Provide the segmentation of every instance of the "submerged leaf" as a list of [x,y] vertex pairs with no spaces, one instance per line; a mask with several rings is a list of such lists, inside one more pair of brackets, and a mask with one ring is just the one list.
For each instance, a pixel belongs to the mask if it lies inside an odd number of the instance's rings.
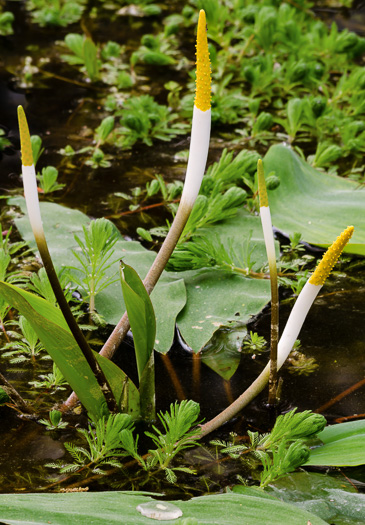
[[343,251],[350,253],[365,255],[365,216],[363,212],[365,205],[365,189],[352,181],[318,171],[311,167],[289,148],[282,145],[272,146],[264,159],[265,173],[274,171],[280,180],[280,185],[268,194],[273,225],[281,230],[287,235],[292,235],[296,232],[301,232],[303,240],[311,244],[328,247],[337,236],[339,231],[352,224],[356,228],[353,237]]

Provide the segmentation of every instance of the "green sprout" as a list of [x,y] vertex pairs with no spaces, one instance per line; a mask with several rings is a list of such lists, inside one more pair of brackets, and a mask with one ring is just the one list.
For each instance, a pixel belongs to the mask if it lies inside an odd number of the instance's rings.
[[47,430],[53,431],[54,430],[58,430],[66,428],[69,424],[66,422],[62,421],[62,414],[60,411],[56,410],[51,410],[49,413],[49,418],[48,420],[44,419],[40,419],[38,422],[45,426]]

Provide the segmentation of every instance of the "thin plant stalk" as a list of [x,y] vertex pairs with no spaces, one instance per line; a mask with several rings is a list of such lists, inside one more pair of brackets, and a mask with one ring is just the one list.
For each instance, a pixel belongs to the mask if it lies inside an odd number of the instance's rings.
[[86,340],[73,315],[64,294],[56,273],[48,248],[44,232],[41,216],[38,195],[35,169],[30,139],[29,129],[23,108],[19,105],[18,110],[18,117],[21,143],[22,163],[22,168],[24,191],[28,214],[34,237],[49,280],[58,303],[70,330],[87,361],[101,389],[106,401],[109,411],[114,412],[118,412],[118,406],[116,400],[106,377]]
[[[303,288],[291,312],[280,340],[278,346],[277,369],[279,370],[287,358],[293,347],[309,310],[327,278],[342,252],[345,246],[351,237],[354,229],[353,226],[349,226],[337,239],[326,252],[315,270]],[[241,396],[235,400],[232,404],[210,421],[202,425],[199,437],[203,437],[219,427],[231,419],[254,399],[265,387],[269,379],[270,373],[270,361],[259,376]]]
[[7,380],[0,372],[0,385],[19,411],[23,413],[29,414],[33,414],[36,412],[32,408],[21,396],[17,391]]
[[[170,229],[154,261],[143,282],[148,293],[152,292],[168,261],[184,229],[198,195],[205,170],[209,147],[211,120],[211,73],[206,28],[206,19],[204,10],[200,10],[199,16],[197,36],[196,94],[194,103],[189,157],[183,191],[178,210]],[[99,353],[106,358],[111,359],[126,335],[130,327],[127,312],[125,312]],[[78,400],[74,392],[63,405],[64,409],[70,408]]]
[[270,366],[269,387],[268,404],[272,405],[276,404],[277,392],[277,351],[279,335],[279,301],[275,243],[273,233],[270,209],[268,199],[262,160],[259,158],[257,167],[258,175],[258,182],[260,209],[260,214],[269,267],[271,291],[271,315],[270,350]]

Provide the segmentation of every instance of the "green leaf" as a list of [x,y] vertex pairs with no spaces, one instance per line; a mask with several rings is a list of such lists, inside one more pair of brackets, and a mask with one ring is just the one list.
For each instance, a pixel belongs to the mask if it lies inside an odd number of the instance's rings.
[[93,41],[89,38],[85,38],[83,45],[83,54],[85,65],[89,78],[93,81],[98,79],[99,75],[99,68],[97,58],[97,48]]
[[267,489],[270,495],[273,495],[285,502],[296,505],[299,508],[314,513],[329,523],[334,523],[338,525],[346,524],[351,525],[357,525],[365,521],[365,495],[357,493],[355,488],[342,476],[335,477],[325,474],[310,472],[295,472],[275,482]]
[[166,353],[172,345],[175,331],[176,318],[178,314],[184,307],[186,303],[186,287],[183,279],[170,280],[174,277],[166,271],[166,276],[163,275],[158,284],[154,289],[151,295],[151,298],[155,313],[156,321],[156,332],[155,349],[162,353]]
[[[156,313],[157,328],[155,349],[161,352],[167,352],[173,340],[176,319],[183,338],[194,351],[199,351],[220,327],[247,323],[251,316],[257,315],[270,299],[270,285],[268,279],[254,279],[229,271],[224,271],[212,269],[183,272],[164,272],[151,295],[151,299]],[[244,269],[250,265],[255,272],[266,263],[266,253],[259,216],[253,216],[244,210],[239,210],[236,217],[202,229],[202,233],[213,242],[217,234],[228,250],[230,244],[234,246],[238,258],[236,263]],[[74,260],[73,266],[78,267],[79,263],[73,258],[72,249],[77,249],[77,244],[74,239],[74,233],[79,233],[83,225],[88,226],[89,220],[87,216],[76,210],[72,210],[53,203],[41,202],[41,210],[46,236],[52,258],[57,267]],[[154,253],[143,248],[140,243],[133,241],[124,241],[118,232],[119,239],[114,247],[114,258],[119,258],[137,270],[142,280],[145,276],[155,257]],[[117,324],[125,310],[120,283],[115,283],[99,293],[96,299],[96,309],[110,324]],[[22,236],[36,252],[36,246],[27,217],[23,217],[14,221]],[[9,199],[9,204],[20,206],[25,212],[25,203],[22,197]],[[115,267],[106,270],[106,278],[115,274]]]
[[0,386],[0,405],[8,402],[10,399],[6,392]]
[[[35,525],[47,525],[51,522],[60,525],[83,525],[88,522],[97,525],[121,523],[121,516],[124,523],[139,525],[147,525],[152,523],[150,518],[142,516],[135,508],[139,505],[153,500],[148,493],[128,492],[92,492],[88,493],[58,494],[0,494],[0,511],[1,519],[12,525],[30,524]],[[239,524],[260,525],[280,525],[284,524],[297,525],[303,525],[309,522],[313,525],[326,525],[326,522],[314,514],[266,496],[257,491],[257,495],[225,494],[197,497],[187,501],[175,501],[171,502],[180,508],[183,513],[182,520],[186,518],[196,518],[198,525],[235,525]],[[165,523],[180,523],[174,520],[170,520]]]
[[148,361],[142,373],[140,380],[139,390],[140,396],[140,406],[141,416],[143,420],[156,420],[156,408],[155,385],[155,374],[154,357],[154,353],[152,352]]
[[[187,294],[187,304],[178,317],[177,321],[181,334],[189,346],[196,352],[200,350],[220,327],[238,323],[246,324],[252,316],[258,314],[270,299],[270,284],[268,279],[255,279],[236,273],[213,269],[181,272],[177,275],[184,278]],[[237,259],[236,264],[244,270],[248,267],[257,272],[267,261],[266,252],[260,218],[250,215],[246,210],[239,210],[234,218],[221,222],[210,227],[202,228],[199,232],[212,241],[218,236],[228,250],[231,244],[235,248]]]
[[82,36],[78,34],[70,33],[66,35],[65,39],[65,43],[67,46],[78,58],[83,59],[83,44],[84,40]]
[[352,224],[355,228],[354,235],[343,251],[354,254],[365,255],[365,215],[363,211],[365,207],[365,190],[356,183],[352,181],[318,171],[311,167],[289,148],[282,145],[276,145],[271,147],[264,160],[265,174],[274,171],[280,179],[280,185],[274,190],[268,192],[269,203],[274,227],[280,228],[287,236],[292,235],[296,232],[301,232],[304,242],[325,247],[329,246],[346,227]]
[[[44,346],[71,387],[77,394],[81,402],[95,420],[108,413],[104,397],[94,375],[69,330],[60,310],[41,298],[7,283],[0,282],[0,295],[23,315],[32,326]],[[116,365],[94,352],[109,382],[118,403],[122,403],[126,411],[137,417],[139,413],[139,398],[137,388]],[[126,389],[128,393],[127,401],[125,395]]]
[[359,421],[343,423],[326,427],[323,431],[319,433],[317,437],[323,442],[323,446],[320,446],[311,450],[309,459],[305,465],[342,466],[355,466],[365,464],[365,420],[359,420]]
[[155,316],[151,300],[137,272],[130,266],[122,262],[121,269],[121,282],[123,294],[133,335],[138,374],[140,379],[153,351],[155,342],[156,326]]

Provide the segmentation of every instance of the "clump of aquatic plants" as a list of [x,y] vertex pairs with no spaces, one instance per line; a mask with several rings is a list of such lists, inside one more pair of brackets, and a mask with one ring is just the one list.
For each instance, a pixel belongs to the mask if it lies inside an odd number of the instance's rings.
[[53,0],[49,1],[41,0],[27,0],[26,5],[27,10],[29,10],[33,21],[41,26],[59,26],[64,27],[79,21],[86,6],[86,0]]
[[[362,124],[364,113],[364,71],[358,61],[365,49],[364,39],[347,30],[339,31],[335,23],[329,28],[311,13],[311,3],[305,1],[297,5],[272,1],[255,5],[249,1],[228,3],[217,0],[192,0],[179,11],[176,5],[169,6],[163,13],[162,22],[157,25],[161,32],[143,34],[138,49],[129,49],[117,42],[98,39],[98,30],[87,36],[73,32],[66,35],[65,42],[70,54],[59,53],[60,59],[77,68],[93,82],[102,82],[105,87],[103,99],[105,109],[114,117],[122,117],[118,132],[109,137],[108,142],[112,145],[128,149],[137,141],[166,140],[174,140],[181,129],[186,129],[192,100],[190,85],[178,82],[174,90],[174,118],[167,118],[167,108],[159,99],[171,97],[168,81],[158,100],[149,92],[149,97],[160,107],[160,111],[153,110],[155,122],[144,122],[140,99],[146,96],[145,77],[151,75],[151,66],[161,66],[172,74],[189,71],[187,58],[181,55],[181,35],[196,22],[196,7],[206,9],[209,28],[208,33],[213,72],[212,122],[216,133],[232,144],[244,142],[253,147],[266,146],[269,142],[287,140],[314,166],[331,170],[361,180],[363,173],[361,160],[364,149],[364,130]],[[56,12],[61,9],[84,9],[84,3],[56,2],[50,6],[27,1],[27,7],[34,13]],[[157,6],[148,4],[142,7],[126,7],[117,12],[117,5],[109,5],[113,23],[119,19],[114,13],[132,15],[133,24],[145,8],[154,10]],[[128,117],[132,127],[125,121],[122,109],[130,99],[132,118]],[[90,165],[96,169],[102,165],[97,154]],[[42,76],[42,69],[33,63],[34,74]],[[58,13],[59,23],[67,24],[67,17]],[[71,71],[69,81],[74,82]]]
[[[176,455],[180,453],[185,449],[198,445],[199,431],[196,426],[200,408],[198,404],[193,401],[184,400],[180,403],[171,404],[169,412],[159,413],[158,417],[163,427],[163,431],[153,425],[153,432],[146,430],[145,435],[151,439],[156,448],[149,450],[147,455],[141,455],[138,451],[138,443],[139,437],[133,435],[134,427],[131,416],[127,414],[110,414],[107,418],[103,417],[93,424],[89,424],[88,429],[77,429],[84,439],[86,446],[76,446],[72,443],[65,443],[65,447],[73,459],[73,463],[66,464],[62,460],[55,463],[50,463],[45,466],[58,469],[60,473],[73,474],[78,474],[85,470],[85,474],[95,473],[102,475],[108,474],[102,467],[113,467],[121,470],[125,477],[124,467],[119,458],[130,456],[135,460],[139,467],[149,475],[146,480],[140,480],[141,486],[147,481],[149,476],[154,476],[160,472],[164,473],[168,482],[175,483],[177,479],[176,472],[180,471],[190,474],[195,474],[193,470],[187,467],[171,465]],[[54,416],[50,411],[50,418],[58,418],[61,412]],[[55,426],[61,428],[58,422]],[[53,429],[48,425],[48,429]]]
[[221,454],[227,454],[234,459],[239,458],[245,462],[249,460],[249,453],[262,463],[263,469],[260,475],[260,487],[263,488],[288,473],[296,469],[307,461],[311,452],[305,441],[312,438],[325,428],[326,421],[323,416],[307,411],[296,413],[296,409],[278,417],[271,432],[262,436],[257,432],[248,431],[250,445],[214,440],[210,443],[218,448]]

